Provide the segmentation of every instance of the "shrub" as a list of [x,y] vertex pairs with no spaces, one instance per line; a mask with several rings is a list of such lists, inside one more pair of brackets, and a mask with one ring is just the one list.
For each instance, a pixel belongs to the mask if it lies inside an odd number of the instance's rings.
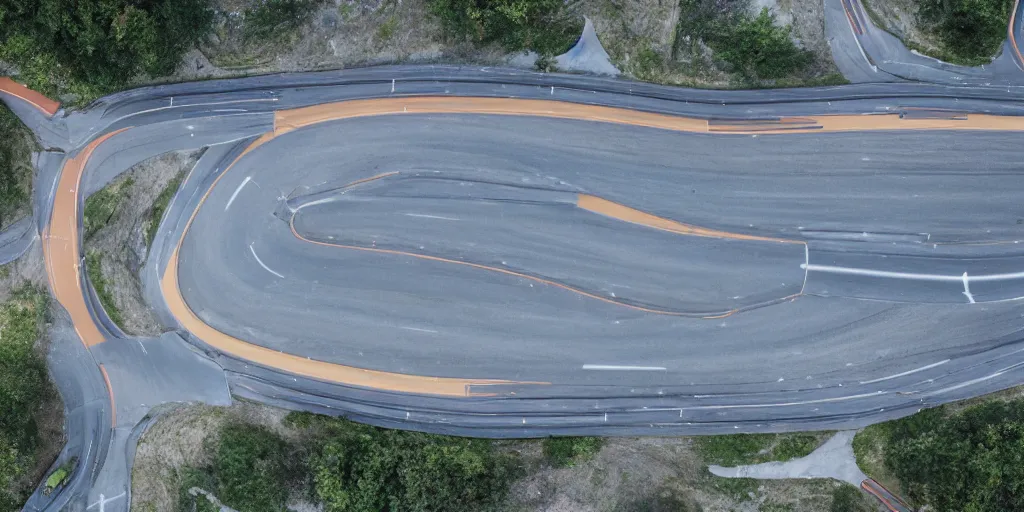
[[580,461],[589,460],[599,452],[603,443],[603,439],[596,437],[549,437],[544,439],[542,446],[543,453],[551,464],[558,467],[569,467]]
[[288,417],[293,425],[315,431],[317,440],[311,452],[309,463],[313,479],[314,491],[328,512],[414,511],[431,512],[483,510],[496,505],[506,494],[511,479],[517,474],[518,466],[510,457],[495,452],[489,441],[382,429],[330,418],[304,414],[293,414]]
[[30,159],[35,144],[30,132],[6,106],[0,105],[0,225],[6,225],[17,212],[27,204],[31,187],[31,182],[33,171]]
[[309,20],[317,8],[325,2],[321,0],[262,0],[254,7],[247,8],[245,12],[244,36],[247,40],[260,39],[276,39],[283,38],[299,28]]
[[284,509],[288,496],[287,481],[287,445],[278,435],[262,427],[252,425],[230,424],[222,429],[213,469],[217,484],[217,497],[227,506],[247,512],[279,512]]
[[429,0],[431,11],[439,18],[446,33],[453,38],[468,40],[481,44],[497,43],[509,51],[532,50],[541,54],[554,55],[567,51],[578,38],[582,30],[582,20],[568,13],[562,0]]
[[820,444],[818,436],[811,434],[735,434],[733,435],[703,436],[696,439],[698,449],[707,463],[728,466],[754,464],[771,461],[783,461],[808,455]]
[[718,57],[730,64],[738,74],[749,80],[778,79],[799,71],[811,61],[810,53],[797,47],[790,38],[791,30],[790,26],[782,27],[775,25],[775,16],[765,8],[755,17],[744,17],[718,34],[711,37],[708,42]]

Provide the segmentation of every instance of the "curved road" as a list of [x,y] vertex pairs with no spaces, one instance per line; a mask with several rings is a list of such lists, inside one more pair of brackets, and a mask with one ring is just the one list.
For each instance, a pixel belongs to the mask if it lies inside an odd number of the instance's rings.
[[[90,424],[107,421],[122,444],[151,405],[174,400],[225,401],[227,386],[237,396],[406,428],[499,437],[560,433],[661,434],[849,428],[911,413],[921,408],[1019,384],[1024,363],[1020,298],[1024,297],[1024,215],[1019,200],[1024,190],[1016,143],[1024,126],[1022,98],[1010,90],[907,84],[872,84],[787,91],[693,91],[599,79],[485,69],[396,67],[152,87],[107,97],[85,112],[64,117],[17,103],[18,91],[5,90],[13,106],[43,112],[35,122],[52,137],[65,133],[68,157],[56,166],[42,240],[50,283],[81,346],[99,365],[84,404],[107,404],[91,413]],[[144,271],[147,298],[174,334],[151,340],[125,338],[107,319],[81,269],[81,207],[83,198],[138,162],[166,151],[207,148],[168,209]],[[123,476],[101,473],[85,501],[92,505],[114,499]],[[89,455],[94,470],[129,464],[120,449]]]

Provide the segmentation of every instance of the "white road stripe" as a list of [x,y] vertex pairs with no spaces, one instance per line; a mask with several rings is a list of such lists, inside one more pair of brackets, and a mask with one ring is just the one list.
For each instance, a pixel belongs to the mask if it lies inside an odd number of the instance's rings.
[[403,214],[407,216],[419,218],[424,218],[444,220],[454,221],[458,221],[461,219],[455,218],[424,214],[408,213]]
[[251,179],[251,177],[247,176],[236,189],[233,193],[226,205],[224,209],[225,213],[227,211],[242,189]]
[[597,370],[620,371],[666,371],[666,367],[642,366],[631,366],[611,365],[589,364],[584,364],[581,369],[588,370]]
[[253,248],[253,243],[249,247],[252,254],[257,262],[262,267],[269,272],[279,277],[280,278],[284,278],[285,276],[271,269],[264,264],[260,259],[255,252]]
[[951,360],[947,359],[945,360],[934,363],[918,368],[889,376],[860,382],[860,384],[870,384],[889,380],[927,370],[947,363]]
[[800,265],[808,271],[830,273],[899,279],[934,281],[953,282],[963,282],[965,279],[972,282],[982,282],[1018,279],[1024,279],[1024,272],[997,274],[991,274],[967,277],[963,275],[949,275],[883,271],[879,270],[810,264]]
[[969,289],[969,280],[968,273],[964,271],[962,278],[964,289],[963,293],[967,298],[971,304],[975,304],[975,300]]

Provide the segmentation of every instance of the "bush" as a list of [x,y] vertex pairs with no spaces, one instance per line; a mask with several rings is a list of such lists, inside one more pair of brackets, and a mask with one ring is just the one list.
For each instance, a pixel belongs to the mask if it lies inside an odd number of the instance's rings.
[[21,0],[16,2],[6,2],[0,10],[0,59],[14,64],[20,69],[20,78],[34,88],[51,95],[71,92],[88,97],[122,88],[140,74],[158,76],[172,73],[185,50],[205,36],[212,22],[209,0]]
[[909,498],[918,503],[926,503],[936,510],[962,510],[974,512],[992,512],[1024,509],[1024,399],[1011,402],[991,402],[969,408],[957,413],[948,413],[945,408],[931,409],[887,424],[884,453],[886,466],[900,481]]
[[508,51],[532,50],[545,55],[555,55],[567,51],[578,38],[582,31],[582,20],[566,11],[563,0],[429,0],[431,11],[439,18],[446,33],[456,39],[468,40],[480,44],[498,43]]
[[976,65],[987,63],[998,51],[1007,36],[1007,27],[1011,10],[1014,4],[1013,0],[919,0],[919,14],[923,20],[935,25],[948,59],[961,64]]
[[293,412],[288,419],[295,426],[313,431],[316,439],[309,460],[315,494],[328,512],[427,511],[436,512],[485,510],[494,506],[506,495],[511,479],[518,473],[518,465],[509,457],[495,452],[490,441],[382,429],[353,423],[343,420]]
[[603,443],[603,439],[596,437],[550,437],[544,439],[542,449],[545,456],[551,464],[557,467],[569,467],[578,462],[588,460],[599,452]]
[[830,508],[830,512],[870,512],[877,509],[867,504],[861,491],[849,484],[842,484],[833,491],[832,496],[832,502]]
[[230,424],[222,429],[213,470],[217,485],[216,495],[226,505],[238,510],[249,512],[279,512],[283,510],[288,497],[287,480],[287,445],[278,435],[262,427],[252,425]]

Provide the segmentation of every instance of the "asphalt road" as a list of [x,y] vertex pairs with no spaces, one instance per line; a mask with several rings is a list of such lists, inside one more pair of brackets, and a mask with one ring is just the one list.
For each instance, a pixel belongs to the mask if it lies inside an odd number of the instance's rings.
[[[65,341],[77,339],[99,366],[68,364],[58,383],[63,392],[84,381],[75,420],[97,436],[68,446],[90,468],[73,495],[34,496],[33,509],[73,502],[116,509],[125,505],[133,430],[152,405],[184,399],[224,403],[228,393],[293,408],[340,414],[379,425],[493,437],[537,436],[556,433],[663,434],[849,428],[908,414],[924,407],[1020,384],[1024,359],[1020,298],[1024,295],[1022,179],[1017,156],[1023,99],[1010,89],[884,83],[792,91],[690,91],[606,80],[483,69],[398,67],[162,86],[114,95],[80,114],[40,121],[51,138],[66,132],[66,159],[41,158],[39,179],[50,191],[37,210],[52,291],[69,315],[58,318]],[[154,339],[125,338],[109,323],[80,268],[81,200],[139,161],[174,149],[208,148],[169,206],[143,273],[146,296],[168,327],[181,333]]]

